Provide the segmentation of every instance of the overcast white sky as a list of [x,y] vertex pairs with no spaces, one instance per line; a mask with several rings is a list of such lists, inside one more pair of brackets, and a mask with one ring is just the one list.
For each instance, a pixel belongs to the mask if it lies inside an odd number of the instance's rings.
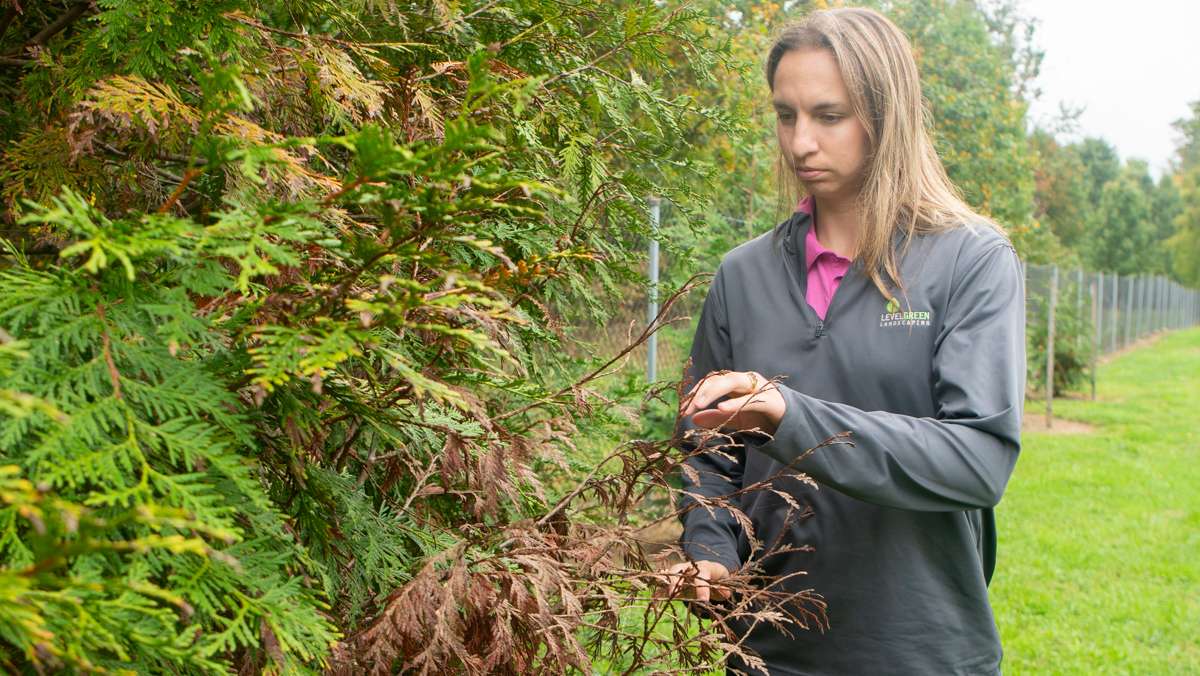
[[1148,161],[1156,177],[1164,170],[1173,154],[1177,137],[1170,123],[1187,115],[1189,102],[1200,99],[1200,0],[1018,0],[1025,14],[1039,21],[1035,42],[1046,52],[1037,84],[1043,93],[1030,110],[1034,120],[1053,118],[1061,102],[1086,108],[1079,120],[1079,134],[1104,137],[1117,148],[1122,158],[1138,158]]

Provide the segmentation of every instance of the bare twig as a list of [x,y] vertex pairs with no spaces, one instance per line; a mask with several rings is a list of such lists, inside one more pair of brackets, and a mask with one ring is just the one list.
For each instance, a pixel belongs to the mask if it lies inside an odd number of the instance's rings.
[[455,23],[469,20],[482,13],[491,9],[499,4],[499,0],[493,0],[466,14],[461,17],[453,17],[436,26],[431,26],[425,29],[426,33],[445,30]]
[[174,191],[158,210],[158,214],[166,214],[179,199],[190,183],[193,179],[203,173],[203,169],[199,168],[189,167],[185,172]]
[[564,387],[548,397],[543,398],[516,409],[497,415],[492,419],[499,421],[524,413],[535,408],[553,403],[560,397],[579,388],[603,374],[609,367],[622,359],[643,343],[665,323],[664,321],[675,303],[682,297],[707,280],[711,275],[707,273],[700,273],[692,277],[666,299],[655,317],[632,342],[627,345],[615,356],[574,383]]
[[103,355],[108,371],[114,394],[112,395],[117,399],[123,399],[120,377],[112,355],[111,342],[106,319],[105,306],[101,303],[97,303],[97,314],[101,323],[102,341],[102,349]]
[[332,36],[319,33],[305,33],[289,31],[266,25],[238,11],[224,13],[225,18],[262,31],[293,38],[302,41],[317,40],[334,44],[356,51],[366,47],[407,47],[420,46],[422,43],[402,42],[362,42],[340,39]]
[[43,45],[56,34],[64,30],[85,13],[90,6],[90,2],[82,0],[71,5],[66,12],[46,26],[27,42],[20,47],[10,51],[3,55],[9,57],[15,57],[21,54],[31,47]]
[[7,30],[18,14],[17,6],[15,4],[9,6],[2,17],[0,17],[0,40],[2,40],[7,31]]

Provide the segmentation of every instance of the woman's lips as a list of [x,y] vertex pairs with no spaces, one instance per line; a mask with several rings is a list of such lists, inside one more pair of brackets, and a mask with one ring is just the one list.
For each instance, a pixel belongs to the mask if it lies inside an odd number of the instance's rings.
[[826,172],[824,169],[802,168],[796,171],[796,174],[799,179],[803,181],[809,181],[817,179],[823,176]]

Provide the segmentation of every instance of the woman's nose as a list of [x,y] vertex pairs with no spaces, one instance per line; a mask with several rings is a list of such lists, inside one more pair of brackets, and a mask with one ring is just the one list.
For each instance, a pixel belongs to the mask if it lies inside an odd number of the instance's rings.
[[790,142],[790,150],[797,163],[800,164],[802,160],[816,151],[817,147],[816,139],[813,133],[813,128],[812,123],[798,120],[793,129],[793,133]]

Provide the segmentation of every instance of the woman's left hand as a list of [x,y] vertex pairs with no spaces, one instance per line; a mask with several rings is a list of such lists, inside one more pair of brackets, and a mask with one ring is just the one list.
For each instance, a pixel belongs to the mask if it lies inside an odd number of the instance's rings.
[[[774,434],[786,410],[786,403],[778,389],[777,385],[756,372],[711,372],[700,380],[683,399],[680,415],[684,417],[691,415],[696,426],[711,429],[722,428],[738,431],[757,429],[770,434]],[[724,397],[730,397],[710,409],[711,403]]]

